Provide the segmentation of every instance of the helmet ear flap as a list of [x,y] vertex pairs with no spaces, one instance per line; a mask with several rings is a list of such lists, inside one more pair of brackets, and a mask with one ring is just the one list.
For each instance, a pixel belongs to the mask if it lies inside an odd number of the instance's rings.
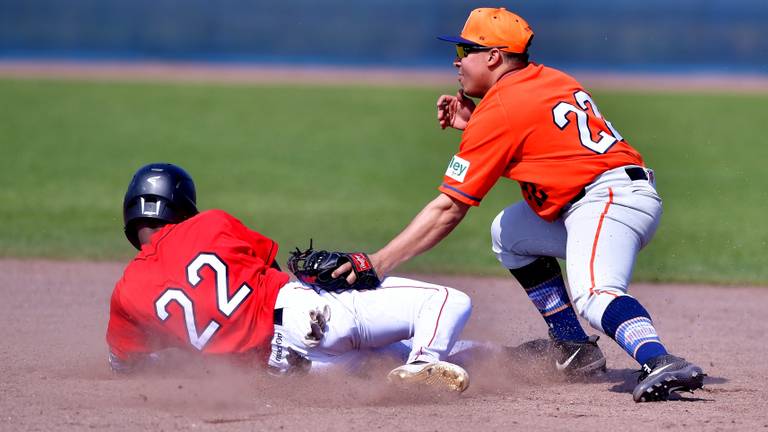
[[141,196],[126,205],[124,212],[125,221],[124,230],[126,237],[133,246],[137,249],[141,250],[141,244],[138,234],[139,229],[143,226],[149,226],[158,227],[171,222],[174,218],[169,212],[162,210],[168,206],[162,198],[149,196]]
[[141,229],[146,227],[155,229],[169,224],[165,221],[157,218],[144,217],[146,218],[133,218],[124,228],[124,230],[126,237],[135,248],[139,250],[141,249],[141,242],[139,236],[139,232]]
[[124,232],[126,237],[129,241],[136,249],[141,250],[141,244],[138,237],[138,233],[137,220],[135,219],[126,224],[124,228]]

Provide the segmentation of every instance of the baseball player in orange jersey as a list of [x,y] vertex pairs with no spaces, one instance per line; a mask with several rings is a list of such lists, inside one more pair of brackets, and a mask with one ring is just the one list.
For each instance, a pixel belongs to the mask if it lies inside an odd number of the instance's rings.
[[470,299],[463,293],[451,288],[404,278],[385,278],[378,289],[335,293],[316,291],[298,282],[291,282],[275,261],[279,246],[271,239],[250,229],[223,210],[197,211],[194,182],[184,170],[172,164],[150,164],[137,171],[128,187],[123,206],[126,237],[140,251],[126,268],[111,297],[109,322],[106,337],[110,352],[110,365],[116,372],[128,372],[162,359],[158,352],[167,348],[179,348],[209,354],[236,354],[238,358],[260,358],[276,374],[308,370],[313,366],[343,363],[360,351],[386,347],[404,340],[411,341],[406,363],[390,372],[387,379],[396,383],[425,383],[456,391],[464,391],[469,383],[466,370],[445,360],[470,314]]
[[[565,258],[573,306],[596,329],[612,338],[643,367],[633,397],[636,402],[668,399],[671,393],[701,388],[704,374],[701,368],[666,351],[645,308],[627,292],[636,255],[654,236],[662,211],[662,203],[656,191],[653,171],[645,167],[641,156],[602,115],[592,97],[576,80],[561,71],[528,61],[528,49],[534,34],[524,19],[504,9],[483,8],[472,10],[460,35],[439,38],[456,44],[456,67],[461,88],[456,95],[442,95],[437,103],[439,125],[463,130],[459,151],[452,157],[436,198],[428,204],[396,238],[369,258],[380,276],[388,273],[400,263],[433,247],[461,221],[471,206],[476,206],[501,176],[518,181],[525,200],[505,208],[491,223],[492,249],[501,263],[516,277],[546,321],[558,356],[556,368],[569,373],[590,373],[605,367],[605,358],[596,344],[597,336],[588,337],[581,328],[566,291],[557,258]],[[336,277],[347,271],[346,264],[333,272]],[[482,98],[477,106],[469,97]]]

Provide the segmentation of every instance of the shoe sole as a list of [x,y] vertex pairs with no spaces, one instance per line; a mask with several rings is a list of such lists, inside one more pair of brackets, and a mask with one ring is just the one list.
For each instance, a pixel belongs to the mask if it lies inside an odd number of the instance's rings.
[[664,401],[668,400],[671,393],[681,391],[690,392],[703,387],[703,379],[705,375],[700,367],[691,364],[682,369],[662,372],[651,381],[635,389],[633,393],[633,398],[635,402],[641,402]]
[[425,384],[437,388],[447,389],[452,391],[461,392],[465,391],[469,385],[469,377],[466,371],[462,368],[456,365],[445,362],[436,362],[426,366],[418,372],[414,373],[399,368],[394,370],[389,373],[387,378],[390,383],[397,384]]

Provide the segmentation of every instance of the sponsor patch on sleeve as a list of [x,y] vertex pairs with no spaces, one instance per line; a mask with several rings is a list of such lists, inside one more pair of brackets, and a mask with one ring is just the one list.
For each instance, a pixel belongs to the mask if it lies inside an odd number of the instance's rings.
[[470,167],[470,162],[455,155],[454,155],[451,160],[447,169],[445,175],[463,184],[466,174]]

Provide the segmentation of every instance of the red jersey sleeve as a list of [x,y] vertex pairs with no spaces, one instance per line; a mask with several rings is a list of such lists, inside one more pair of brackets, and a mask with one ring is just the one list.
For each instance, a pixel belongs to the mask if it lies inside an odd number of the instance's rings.
[[122,281],[119,281],[113,293],[110,304],[110,314],[106,338],[111,353],[120,360],[126,362],[131,362],[136,355],[148,353],[152,351],[145,333],[138,325],[135,319],[128,314],[121,302],[121,288]]
[[451,160],[445,174],[443,182],[438,190],[466,204],[477,206],[483,198],[505,172],[518,146],[518,139],[515,135],[507,118],[506,111],[497,96],[482,100],[476,109],[463,133],[459,151]]

